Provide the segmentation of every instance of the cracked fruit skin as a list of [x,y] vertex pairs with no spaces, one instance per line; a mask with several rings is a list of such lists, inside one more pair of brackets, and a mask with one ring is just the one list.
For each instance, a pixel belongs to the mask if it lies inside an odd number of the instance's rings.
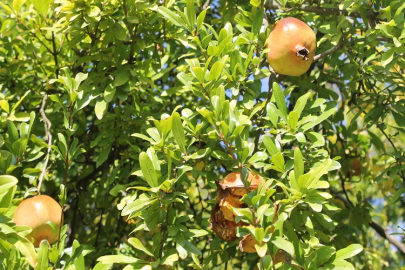
[[[229,189],[230,191],[233,195],[242,197],[246,194],[246,190],[242,181],[240,172],[234,172],[229,174],[219,183],[220,187],[224,190]],[[256,190],[261,182],[265,182],[265,181],[261,176],[256,173],[249,171],[248,174],[246,181],[249,182],[249,191],[252,190]]]
[[267,59],[269,64],[276,73],[284,75],[295,76],[299,76],[307,72],[312,62],[315,55],[316,45],[316,36],[314,32],[307,24],[296,18],[289,17],[278,21],[271,31],[267,40],[267,46],[270,50],[267,54]]
[[32,227],[32,232],[28,236],[29,239],[31,237],[35,240],[33,245],[37,248],[42,240],[47,240],[50,244],[54,243],[57,239],[57,234],[54,230],[47,222],[50,221],[54,223],[59,232],[62,210],[60,204],[50,197],[45,195],[41,195],[24,200],[17,208],[14,215],[14,221],[16,225]]

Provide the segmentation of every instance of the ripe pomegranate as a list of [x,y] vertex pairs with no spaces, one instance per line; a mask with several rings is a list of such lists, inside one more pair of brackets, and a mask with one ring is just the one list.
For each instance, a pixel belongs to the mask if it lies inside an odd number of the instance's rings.
[[34,246],[38,247],[42,240],[47,240],[50,244],[54,243],[57,239],[57,234],[51,226],[46,222],[50,221],[54,223],[58,231],[59,231],[61,219],[62,211],[60,204],[50,197],[45,195],[41,195],[24,200],[19,206],[18,206],[14,214],[14,221],[16,225],[32,227],[32,231],[28,237],[32,237],[34,240]]
[[296,18],[288,17],[277,22],[273,28],[267,40],[267,45],[270,50],[267,54],[267,59],[269,64],[276,73],[292,76],[299,76],[305,73],[309,68],[313,60],[315,54],[316,44],[316,36],[314,32],[307,24]]

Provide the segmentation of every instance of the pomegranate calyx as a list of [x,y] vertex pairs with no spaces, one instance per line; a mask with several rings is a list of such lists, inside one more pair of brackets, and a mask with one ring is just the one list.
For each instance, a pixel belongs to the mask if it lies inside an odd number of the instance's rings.
[[301,46],[297,46],[296,49],[297,49],[296,56],[300,57],[301,58],[303,59],[301,60],[307,61],[309,60],[308,55],[309,57],[310,51],[306,48]]

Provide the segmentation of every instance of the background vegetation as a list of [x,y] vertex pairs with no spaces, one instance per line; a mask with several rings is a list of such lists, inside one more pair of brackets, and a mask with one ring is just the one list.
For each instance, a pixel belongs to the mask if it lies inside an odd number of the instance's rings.
[[[0,109],[0,269],[49,268],[77,269],[140,268],[192,269],[272,268],[272,260],[278,249],[286,250],[302,269],[399,269],[404,264],[405,142],[405,57],[404,2],[387,0],[252,1],[220,0],[213,1],[79,0],[5,0],[0,3]],[[251,193],[243,199],[250,206],[237,214],[250,225],[238,232],[239,236],[250,232],[261,243],[258,254],[244,254],[239,251],[237,242],[223,242],[209,228],[210,211],[215,203],[216,183],[231,171],[256,171],[267,179],[267,187]],[[271,73],[265,58],[265,41],[273,24],[281,18],[290,16],[304,20],[317,34],[317,57],[309,71],[300,77],[286,77]],[[60,243],[36,250],[25,238],[27,230],[14,225],[12,217],[16,207],[24,199],[39,192],[60,200],[64,207],[64,227]],[[277,269],[290,269],[288,263]],[[279,215],[274,225],[275,210]]]

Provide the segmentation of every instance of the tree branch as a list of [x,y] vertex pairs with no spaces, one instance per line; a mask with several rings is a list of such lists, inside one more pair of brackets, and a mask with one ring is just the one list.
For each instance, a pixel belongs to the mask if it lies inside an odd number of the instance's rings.
[[[387,229],[385,229],[380,225],[374,221],[372,220],[369,224],[381,237],[385,239],[397,248],[401,255],[405,257],[405,244],[404,244],[399,241],[394,237],[390,235]],[[350,202],[340,194],[336,191],[331,188],[330,190],[332,194],[335,194],[337,199],[341,200],[345,205],[348,209],[352,208]]]
[[[343,15],[351,17],[361,17],[361,14],[358,12],[350,12],[346,10],[341,10],[337,8],[325,8],[316,6],[306,5],[305,4],[297,7],[292,7],[289,5],[285,6],[289,9],[295,9],[301,11],[310,12],[318,14],[327,15],[335,15],[335,16],[339,15]],[[265,3],[265,8],[274,10],[283,9],[283,7],[277,4],[274,4],[273,1],[267,1],[266,5]]]
[[322,59],[331,54],[342,48],[343,48],[344,44],[342,41],[340,43],[328,50],[315,56],[314,55],[313,62],[319,61],[318,60]]
[[47,117],[45,113],[45,107],[48,96],[46,93],[43,98],[42,103],[40,110],[41,115],[43,119],[45,132],[44,140],[48,140],[47,153],[44,164],[42,170],[41,175],[40,175],[38,180],[37,195],[40,195],[40,191],[42,184],[43,179],[47,168],[47,166],[49,159],[50,152],[52,141],[52,136],[50,132],[51,127],[51,123]]
[[[377,126],[379,129],[383,134],[389,142],[393,148],[395,152],[398,152],[397,148],[392,140],[380,125],[377,124]],[[405,186],[405,176],[403,171],[400,167],[400,174]],[[401,162],[400,159],[395,156],[394,157],[398,165],[401,166]]]

